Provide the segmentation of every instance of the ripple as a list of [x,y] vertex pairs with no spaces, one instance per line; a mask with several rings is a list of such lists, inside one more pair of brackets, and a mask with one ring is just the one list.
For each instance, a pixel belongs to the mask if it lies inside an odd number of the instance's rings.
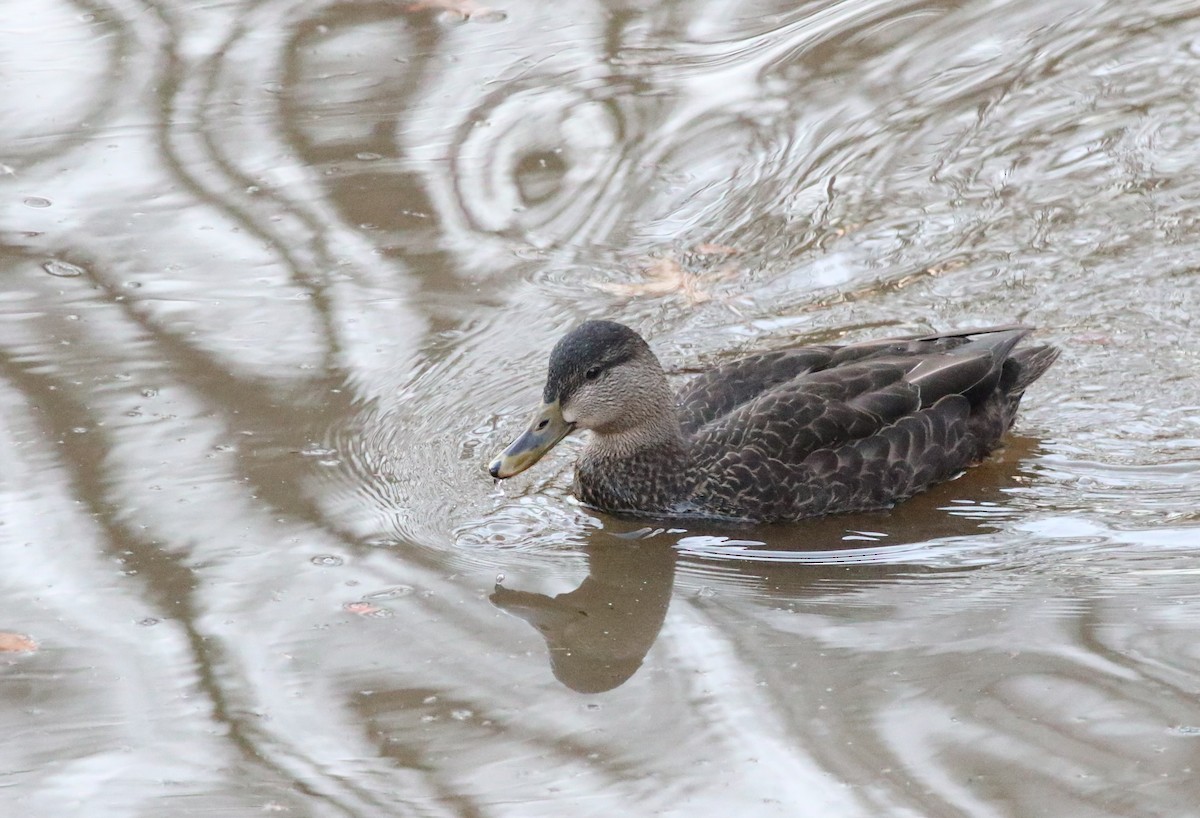
[[[694,3],[522,5],[501,25],[451,25],[424,3],[185,3],[162,15],[118,3],[87,19],[70,3],[31,3],[4,77],[44,93],[0,95],[16,134],[9,183],[21,186],[0,243],[8,266],[3,348],[5,591],[13,627],[50,646],[5,670],[17,681],[0,711],[18,786],[35,814],[70,814],[84,785],[119,780],[123,812],[162,800],[164,782],[201,812],[270,810],[376,815],[423,803],[484,815],[504,804],[588,803],[597,814],[679,813],[682,796],[719,814],[780,813],[803,803],[815,814],[1176,814],[1192,792],[1200,657],[1196,585],[1200,383],[1196,144],[1198,25],[1194,0],[1093,4],[847,0]],[[537,405],[548,349],[570,324],[599,315],[637,324],[677,372],[761,348],[1016,319],[1036,323],[1066,350],[1052,377],[1031,390],[1009,451],[955,481],[885,512],[771,527],[653,524],[589,513],[568,496],[576,443],[499,489],[482,470]],[[556,681],[573,658],[631,659],[629,684],[588,699]],[[502,573],[533,624],[498,615],[487,596]],[[69,288],[41,264],[58,257],[89,260]],[[694,286],[644,286],[656,268]],[[732,249],[712,263],[696,257],[704,242]],[[32,192],[54,194],[50,209],[19,205]],[[600,604],[579,628],[581,598]]]
[[493,98],[467,116],[471,124],[462,134],[454,152],[454,170],[459,202],[468,221],[475,230],[494,233],[517,232],[538,242],[537,235],[569,236],[587,219],[606,180],[610,179],[622,126],[618,109],[611,103],[581,91],[578,83],[563,82],[568,78],[556,77],[539,86],[528,82],[506,88],[503,96]]

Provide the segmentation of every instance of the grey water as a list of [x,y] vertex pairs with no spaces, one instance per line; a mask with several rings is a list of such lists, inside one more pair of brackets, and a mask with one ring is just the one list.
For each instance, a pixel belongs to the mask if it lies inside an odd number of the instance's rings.
[[[1192,1],[887,0],[594,2],[69,2],[10,3],[0,40],[0,815],[28,816],[767,816],[1189,816],[1200,812],[1200,204],[1200,8]],[[526,474],[497,486],[484,469],[536,406],[550,346],[566,329],[595,316],[622,320],[644,333],[675,378],[754,350],[1013,322],[1030,323],[1064,355],[1027,394],[1009,446],[982,466],[892,510],[771,527],[651,524],[597,515],[570,498],[573,440]]]

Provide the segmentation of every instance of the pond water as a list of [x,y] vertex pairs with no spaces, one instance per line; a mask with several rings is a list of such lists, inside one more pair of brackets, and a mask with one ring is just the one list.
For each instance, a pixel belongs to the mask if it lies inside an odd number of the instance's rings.
[[[1200,209],[1200,9],[1194,1],[878,0],[620,2],[439,0],[42,3],[8,14],[0,45],[0,732],[0,814],[29,816],[843,816],[1171,816],[1196,814],[1200,800]],[[522,476],[496,486],[484,469],[537,403],[550,346],[585,317],[614,317],[641,330],[676,377],[752,350],[1021,321],[1064,355],[1029,392],[1009,447],[984,465],[891,511],[775,527],[651,526],[589,512],[569,497],[574,441]]]

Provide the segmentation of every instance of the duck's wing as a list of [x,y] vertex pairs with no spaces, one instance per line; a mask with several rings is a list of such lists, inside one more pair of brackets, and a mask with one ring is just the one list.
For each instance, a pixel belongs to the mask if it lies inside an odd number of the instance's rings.
[[694,502],[714,515],[761,520],[792,519],[819,514],[886,507],[952,475],[991,452],[1011,423],[1023,389],[1044,372],[1058,354],[1052,346],[1013,348],[1030,330],[1021,326],[874,343],[837,349],[825,369],[800,375],[699,428],[692,438]]
[[676,397],[682,431],[685,435],[691,435],[703,426],[719,419],[763,394],[804,374],[826,368],[838,348],[813,346],[761,354],[737,360],[708,371],[689,382]]
[[679,393],[676,400],[683,433],[688,436],[760,396],[804,374],[874,360],[894,358],[908,360],[912,365],[921,357],[973,345],[986,338],[1019,338],[1031,331],[1033,327],[1013,324],[930,334],[873,340],[842,346],[808,346],[755,355],[737,360],[708,371],[689,382]]
[[847,348],[834,349],[826,368],[806,371],[762,390],[759,394],[698,427],[692,436],[692,451],[710,464],[730,450],[755,449],[762,455],[786,463],[801,463],[810,453],[874,435],[903,418],[929,408],[943,398],[956,395],[965,398],[968,406],[977,405],[993,393],[999,385],[1010,351],[1029,330],[1022,328],[991,332],[956,343],[943,343],[945,337],[882,343],[864,356],[839,357]]
[[987,346],[993,344],[1000,338],[1022,337],[1033,331],[1033,327],[1026,325],[1010,324],[929,334],[870,340],[833,348],[830,366],[837,366],[849,363],[891,356],[911,357],[949,351],[971,344]]
[[[698,477],[692,492],[692,502],[714,516],[765,521],[806,517],[837,512],[860,511],[887,507],[953,475],[988,451],[988,441],[1002,433],[1003,418],[997,418],[996,402],[989,402],[987,411],[976,417],[966,397],[950,394],[927,408],[903,416],[868,437],[856,438],[813,451],[800,462],[786,462],[753,446],[728,450]],[[981,430],[995,433],[990,436],[977,434]]]

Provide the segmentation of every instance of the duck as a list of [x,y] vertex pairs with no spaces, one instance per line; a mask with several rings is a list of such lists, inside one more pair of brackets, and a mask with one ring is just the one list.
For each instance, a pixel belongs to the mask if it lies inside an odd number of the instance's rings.
[[743,357],[698,374],[674,394],[662,365],[645,339],[630,327],[610,320],[588,320],[565,334],[552,349],[541,404],[526,429],[487,467],[492,477],[504,480],[527,470],[573,431],[591,432],[575,466],[573,492],[584,505],[613,515],[669,519],[702,518],[759,523],[789,522],[829,514],[886,509],[981,462],[998,447],[1013,424],[1025,390],[1055,362],[1060,349],[1046,344],[1018,346],[1035,328],[1021,324],[833,345],[790,347]]

